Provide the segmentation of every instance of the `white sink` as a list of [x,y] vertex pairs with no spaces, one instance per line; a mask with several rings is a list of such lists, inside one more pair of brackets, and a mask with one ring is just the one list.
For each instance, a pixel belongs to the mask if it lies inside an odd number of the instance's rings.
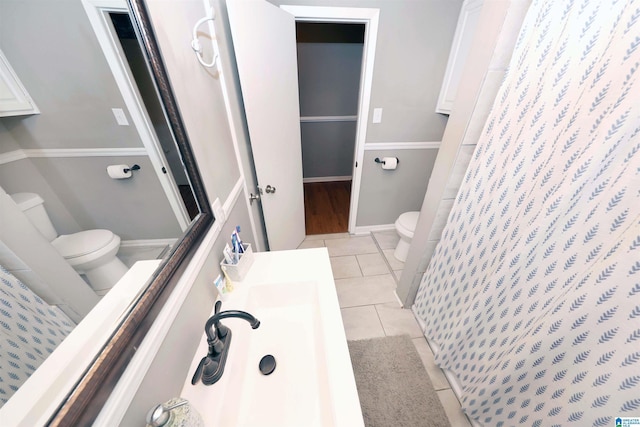
[[[216,383],[207,387],[203,384],[191,385],[189,376],[182,391],[182,397],[187,398],[203,417],[206,426],[276,426],[281,427],[324,426],[363,426],[363,421],[328,257],[325,249],[313,250],[259,253],[245,281],[237,284],[229,300],[223,304],[222,310],[237,309],[247,311],[259,319],[261,323],[259,328],[252,330],[248,322],[241,319],[225,319],[221,322],[229,327],[233,334],[223,377]],[[275,356],[276,368],[270,375],[263,375],[258,368],[259,361],[267,354]],[[190,373],[194,372],[199,361],[206,353],[206,339],[203,334],[203,340],[194,358]]]

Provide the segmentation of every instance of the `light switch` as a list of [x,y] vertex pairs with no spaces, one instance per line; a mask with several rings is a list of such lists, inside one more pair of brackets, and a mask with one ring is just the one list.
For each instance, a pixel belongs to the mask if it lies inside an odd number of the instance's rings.
[[375,123],[381,123],[382,119],[382,115],[383,109],[381,108],[374,108],[373,113],[373,118],[372,122]]
[[115,117],[118,124],[122,126],[128,126],[129,124],[123,109],[117,108],[112,108],[112,111]]

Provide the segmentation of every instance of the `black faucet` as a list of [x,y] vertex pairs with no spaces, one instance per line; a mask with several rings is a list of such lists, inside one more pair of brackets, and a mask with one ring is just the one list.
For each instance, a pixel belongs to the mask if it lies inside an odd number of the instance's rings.
[[260,324],[259,320],[247,312],[236,310],[231,310],[220,312],[221,305],[221,301],[217,301],[215,307],[215,313],[207,321],[205,325],[205,332],[207,336],[208,348],[208,354],[200,362],[192,379],[192,384],[195,385],[201,377],[204,385],[211,385],[218,381],[223,374],[231,339],[231,330],[220,323],[221,319],[234,317],[243,319],[248,321],[253,329],[258,328]]

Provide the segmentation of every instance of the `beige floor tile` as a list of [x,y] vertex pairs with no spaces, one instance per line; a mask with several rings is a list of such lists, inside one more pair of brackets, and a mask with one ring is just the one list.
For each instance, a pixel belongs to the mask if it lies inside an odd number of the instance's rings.
[[383,251],[384,255],[388,262],[392,270],[402,270],[404,267],[404,262],[399,261],[394,255],[394,249],[384,249]]
[[428,373],[435,390],[441,390],[449,388],[451,387],[443,372],[436,364],[434,360],[434,356],[425,338],[421,337],[412,340]]
[[325,240],[325,246],[328,248],[330,256],[341,256],[374,253],[378,253],[378,249],[371,236],[362,236],[360,237],[342,238]]
[[471,427],[471,424],[466,416],[462,411],[459,401],[451,389],[444,389],[446,390],[437,391],[438,396],[442,404],[452,427]]
[[330,257],[330,260],[334,279],[340,279],[358,277],[362,277],[361,269],[355,256],[341,256],[339,257]]
[[387,230],[389,231],[372,232],[373,236],[376,241],[381,249],[395,249],[399,240],[399,236],[395,230]]
[[319,240],[340,239],[349,238],[349,234],[347,233],[334,233],[330,234],[323,234],[307,235],[305,236],[305,240]]
[[399,306],[398,302],[392,302],[394,303],[378,304],[375,306],[384,330],[387,336],[408,334],[412,338],[422,337],[423,333],[414,317],[413,312],[409,309],[404,309]]
[[345,308],[341,310],[342,317],[346,336],[348,340],[355,340],[372,338],[385,336],[384,331],[376,313],[374,306],[364,306],[362,307],[357,307]]
[[299,246],[298,249],[304,249],[313,248],[324,247],[324,240],[309,240],[305,239]]
[[395,289],[396,285],[392,276],[389,274],[383,275],[356,278],[340,279],[335,280],[336,288],[339,301],[341,308],[391,302],[396,302]]
[[386,262],[383,257],[380,253],[374,253],[372,254],[365,254],[357,255],[357,260],[361,270],[363,276],[368,276],[385,274],[389,274],[389,270]]

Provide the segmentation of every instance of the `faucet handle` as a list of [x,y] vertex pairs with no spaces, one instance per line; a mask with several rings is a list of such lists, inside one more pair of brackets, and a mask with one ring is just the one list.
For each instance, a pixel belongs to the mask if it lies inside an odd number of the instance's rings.
[[[215,329],[216,327],[218,337],[219,339],[223,339],[227,334],[229,330],[229,328],[221,324],[219,320],[216,320],[214,323]],[[218,300],[215,305],[214,314],[218,314],[219,313],[221,309],[222,301]]]
[[196,385],[201,377],[205,386],[210,380],[217,372],[219,363],[212,358],[208,355],[202,358],[197,368],[191,381],[192,385]]

